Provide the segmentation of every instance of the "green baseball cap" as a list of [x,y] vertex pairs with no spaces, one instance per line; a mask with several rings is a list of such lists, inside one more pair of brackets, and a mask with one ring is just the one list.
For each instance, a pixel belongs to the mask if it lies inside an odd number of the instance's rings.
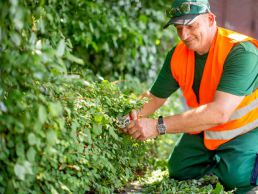
[[185,25],[189,25],[198,15],[210,12],[210,5],[208,0],[174,0],[172,4],[172,7],[166,11],[167,16],[171,18],[170,19],[168,22],[164,27],[165,28],[172,24]]

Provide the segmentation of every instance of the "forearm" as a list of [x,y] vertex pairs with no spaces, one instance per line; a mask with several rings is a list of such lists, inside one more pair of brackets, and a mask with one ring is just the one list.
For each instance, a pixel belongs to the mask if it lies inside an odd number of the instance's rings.
[[[244,97],[242,96],[236,96],[228,93],[217,91],[213,102],[206,104],[185,112],[184,113],[166,117],[164,119],[164,123],[167,128],[167,133],[185,133],[198,132],[203,131],[207,129],[224,123],[228,121],[233,113],[236,109]],[[143,141],[150,138],[153,138],[159,135],[157,128],[157,120],[148,118],[141,118],[133,120],[135,122],[131,122],[127,129],[127,133],[131,135],[134,138]],[[156,102],[152,100],[151,107],[143,108],[143,113],[147,114],[149,110],[153,110],[161,105],[166,100],[155,97],[158,100],[159,104],[155,105]]]
[[192,109],[181,114],[170,116],[164,118],[165,125],[167,126],[167,133],[179,133],[196,132],[203,131],[209,128],[214,127],[225,122],[227,122],[226,121],[228,117],[222,112],[220,110],[214,103],[210,103],[210,104],[203,105],[197,108]]
[[160,98],[157,97],[153,95],[149,92],[147,92],[143,93],[140,97],[140,98],[144,98],[144,97],[148,98],[148,102],[144,104],[143,108],[140,110],[138,115],[141,117],[146,117],[153,113],[165,103],[166,99]]

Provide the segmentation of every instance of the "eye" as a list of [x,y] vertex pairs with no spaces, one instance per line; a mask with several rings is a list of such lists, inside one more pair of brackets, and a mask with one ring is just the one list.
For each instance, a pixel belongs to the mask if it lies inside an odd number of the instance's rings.
[[176,29],[178,33],[181,33],[182,31],[182,27],[178,26],[177,25]]
[[192,25],[188,25],[188,27],[187,25],[188,29],[191,29],[195,27]]
[[199,24],[196,22],[194,22],[194,23],[187,26],[187,28],[192,30],[198,28]]

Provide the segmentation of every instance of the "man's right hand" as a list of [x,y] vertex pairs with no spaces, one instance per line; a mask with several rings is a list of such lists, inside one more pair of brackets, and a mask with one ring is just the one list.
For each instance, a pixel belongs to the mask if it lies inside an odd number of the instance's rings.
[[[125,134],[126,133],[129,134],[129,129],[133,127],[134,127],[135,123],[135,122],[138,118],[138,113],[140,112],[136,110],[132,110],[130,113],[122,118],[121,117],[121,121],[122,125],[119,126]],[[121,126],[126,125],[123,127]]]

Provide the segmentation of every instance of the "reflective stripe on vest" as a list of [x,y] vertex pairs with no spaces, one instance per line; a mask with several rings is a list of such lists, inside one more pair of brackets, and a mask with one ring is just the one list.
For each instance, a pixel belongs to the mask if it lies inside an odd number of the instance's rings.
[[[222,124],[222,125],[217,127],[211,128],[214,130],[207,130],[203,133],[205,133],[205,140],[224,140],[226,141],[240,135],[250,131],[258,126],[258,90],[256,90],[250,95],[246,97],[245,98],[236,110],[232,115],[228,121],[229,125]],[[239,123],[238,125],[239,120],[243,120],[240,125]],[[242,104],[246,104],[243,107]]]
[[258,119],[257,119],[250,123],[241,127],[237,128],[233,130],[225,131],[205,131],[206,136],[205,137],[206,139],[223,140],[228,140],[250,131],[257,127],[258,127]]
[[229,120],[234,120],[239,119],[245,115],[253,110],[258,108],[258,99],[255,100],[248,105],[239,109],[236,110],[230,118]]
[[[210,48],[200,84],[199,93],[199,102],[192,88],[194,79],[195,57],[194,52],[188,49],[184,43],[180,42],[175,49],[170,62],[172,75],[177,81],[181,89],[189,107],[195,108],[195,107],[212,102],[223,72],[224,63],[233,46],[243,41],[250,41],[258,48],[258,41],[254,39],[226,29],[218,28],[218,30]],[[204,143],[206,147],[212,151],[224,143],[257,127],[258,127],[258,90],[256,89],[253,93],[243,98],[240,104],[233,113],[228,122],[211,128],[204,131]]]
[[238,107],[234,112],[230,118],[229,121],[223,124],[209,129],[204,131],[204,143],[207,149],[214,150],[219,146],[225,143],[238,136],[248,132],[258,127],[258,89],[255,91],[250,95],[246,96]]

